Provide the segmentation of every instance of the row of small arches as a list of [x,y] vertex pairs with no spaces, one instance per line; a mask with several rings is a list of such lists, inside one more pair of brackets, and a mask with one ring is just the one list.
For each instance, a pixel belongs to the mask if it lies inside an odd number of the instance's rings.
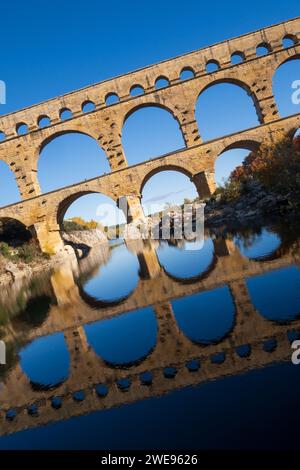
[[[282,38],[282,44],[284,48],[291,47],[298,43],[298,39],[296,35],[288,34]],[[192,67],[184,67],[180,73],[180,80],[187,80],[195,78],[196,74]],[[256,49],[257,56],[262,56],[272,52],[271,44],[264,42],[258,45]],[[242,62],[246,60],[246,54],[242,51],[236,51],[231,54],[231,63],[234,65]],[[209,73],[215,72],[221,68],[220,64],[216,59],[211,59],[206,62],[206,72]],[[109,106],[114,104],[120,102],[120,98],[118,94],[114,92],[110,92],[105,97],[105,104]],[[166,76],[159,76],[155,82],[155,88],[159,89],[167,87],[171,84],[169,80]],[[81,109],[83,113],[88,113],[93,111],[96,109],[96,105],[92,100],[87,100],[82,103]],[[145,93],[145,90],[141,84],[134,84],[130,89],[130,94],[132,97],[139,96]],[[48,115],[43,115],[38,118],[37,122],[38,128],[43,128],[51,125],[51,120]],[[62,108],[59,113],[61,121],[70,119],[74,116],[70,108]],[[21,122],[16,125],[16,131],[18,135],[26,135],[29,131],[28,126],[25,122]],[[5,140],[6,136],[4,132],[0,131],[0,142]]]
[[[269,354],[276,350],[277,344],[277,340],[273,337],[266,340],[262,343],[262,349]],[[249,357],[251,353],[251,346],[248,344],[244,344],[235,348],[235,352],[241,359]],[[185,367],[191,374],[201,370],[201,361],[198,359],[193,359],[186,362]],[[153,374],[149,371],[145,371],[139,375],[139,379],[142,386],[151,386],[153,383]],[[96,384],[93,391],[100,398],[104,398],[108,395],[110,390],[108,386],[102,383]],[[116,381],[117,388],[122,392],[127,392],[130,388],[132,384],[132,380],[129,378],[123,378]],[[213,364],[219,365],[223,364],[226,358],[226,353],[222,351],[222,352],[212,354],[209,361]],[[162,372],[165,379],[174,379],[178,372],[177,368],[172,365],[165,367]],[[52,408],[57,410],[61,408],[63,404],[63,396],[55,395],[50,398],[51,406]],[[74,401],[79,403],[85,400],[86,396],[86,392],[83,390],[78,390],[72,393],[72,397]],[[39,416],[39,407],[37,403],[32,403],[26,407],[29,416]],[[11,408],[5,411],[5,417],[7,421],[13,421],[16,417],[19,410],[15,408]],[[291,342],[299,338],[299,333],[295,331],[291,330],[287,332],[287,339]]]

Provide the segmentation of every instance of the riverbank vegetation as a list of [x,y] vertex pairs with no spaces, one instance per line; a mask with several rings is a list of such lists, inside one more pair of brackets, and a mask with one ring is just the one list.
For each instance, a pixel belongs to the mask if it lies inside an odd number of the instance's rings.
[[68,233],[73,231],[94,230],[98,228],[101,229],[101,224],[98,222],[93,220],[87,221],[80,217],[73,217],[75,218],[68,219],[63,221],[63,230]]
[[281,198],[285,196],[285,209],[293,209],[299,207],[300,199],[300,135],[293,139],[290,134],[287,134],[275,139],[273,144],[269,144],[262,143],[258,150],[249,154],[245,159],[242,165],[238,166],[231,174],[228,180],[223,187],[219,187],[212,198],[221,202],[230,203],[239,199],[245,194],[253,192],[253,188],[257,192],[258,188],[265,193],[270,196]]

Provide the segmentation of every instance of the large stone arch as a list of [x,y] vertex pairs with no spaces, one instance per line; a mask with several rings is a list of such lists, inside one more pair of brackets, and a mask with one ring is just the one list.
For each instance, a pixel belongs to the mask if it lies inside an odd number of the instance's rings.
[[259,101],[255,93],[250,85],[243,79],[243,80],[237,77],[231,77],[224,75],[226,76],[219,77],[210,81],[202,86],[196,97],[194,108],[195,113],[196,112],[196,108],[199,97],[207,90],[212,87],[221,84],[228,84],[236,86],[243,89],[252,100],[255,109],[257,114],[258,120],[262,123],[260,114],[260,110]]
[[251,151],[256,151],[259,147],[261,143],[261,141],[252,139],[250,138],[249,140],[247,139],[240,140],[238,139],[229,144],[224,146],[220,152],[218,153],[217,158],[224,153],[229,150],[241,148]]
[[103,151],[105,152],[105,150],[101,145],[99,142],[99,134],[95,132],[92,128],[89,127],[88,130],[82,128],[78,129],[76,127],[72,126],[70,128],[63,126],[65,127],[58,130],[56,130],[45,137],[41,140],[36,150],[37,154],[37,159],[39,159],[41,153],[46,146],[51,142],[57,138],[64,135],[71,134],[81,134],[91,138],[95,140]]
[[23,217],[13,211],[6,210],[6,207],[4,212],[0,211],[0,222],[7,222],[11,220],[17,221],[18,222],[28,229],[32,224],[30,222],[26,217]]
[[164,164],[166,165],[159,166],[150,170],[149,172],[144,175],[142,181],[140,182],[140,186],[139,193],[142,194],[143,189],[147,182],[155,175],[165,171],[173,171],[178,172],[186,176],[193,182],[193,176],[192,172],[188,169],[186,167],[173,164]]
[[140,103],[132,102],[132,106],[128,107],[127,108],[125,113],[122,117],[122,130],[123,128],[125,123],[131,115],[143,108],[155,107],[163,110],[167,112],[172,115],[172,116],[177,122],[180,128],[180,122],[173,107],[170,103],[162,103],[158,101],[155,101],[152,99],[148,101],[144,100],[139,102]]
[[[126,108],[126,111],[122,117],[121,128],[120,132],[123,151],[127,160],[133,157],[129,154],[124,141],[125,135],[124,129],[127,124],[129,119],[136,114],[144,110],[153,110],[157,109],[162,111],[161,117],[166,119],[166,124],[171,131],[173,132],[175,137],[178,138],[178,146],[176,145],[170,149],[160,151],[154,155],[159,155],[175,151],[186,147],[187,143],[180,112],[176,110],[171,99],[166,99],[163,103],[154,101],[152,98],[151,101],[143,101],[138,103],[130,103],[130,109]],[[130,130],[126,132],[126,137],[134,132]],[[145,130],[149,127],[149,123],[144,126]],[[149,154],[148,158],[155,156],[150,154]],[[131,161],[130,166],[136,163]]]
[[[218,165],[225,159],[229,157],[229,159],[233,157],[234,152],[229,152],[234,150],[239,151],[244,151],[253,152],[257,151],[260,146],[261,142],[252,138],[247,139],[239,140],[241,139],[234,140],[230,143],[225,143],[219,150],[215,155],[214,164],[214,172],[217,186],[219,184],[218,181]],[[244,159],[249,155],[245,153],[245,155],[237,155],[240,161],[231,167],[230,173],[235,168],[241,164]],[[230,155],[225,155],[228,151]],[[230,167],[230,162],[228,162]],[[225,174],[222,172],[223,176]],[[224,176],[221,177],[224,178]]]
[[[94,161],[94,167],[96,158],[97,162],[99,158],[99,170],[100,168],[101,160],[106,166],[104,169],[106,173],[111,171],[108,158],[105,150],[99,141],[94,131],[91,128],[91,131],[79,130],[73,127],[70,129],[62,129],[52,133],[41,141],[36,151],[36,165],[35,170],[40,184],[41,180],[41,174],[42,172],[40,167],[42,158],[42,154],[46,147],[57,140],[64,136],[81,136],[87,139],[82,141],[83,144],[88,146],[89,144],[94,145],[95,142],[95,149],[99,148],[99,154],[96,155],[92,147],[91,156],[92,160],[90,163]],[[70,183],[66,183],[65,186],[76,183],[76,181],[71,181]],[[87,179],[89,179],[93,176],[87,176]],[[84,169],[84,162],[82,162],[82,166]],[[100,171],[99,174],[94,176],[101,176]],[[47,192],[52,191],[51,187]],[[81,181],[83,177],[82,177],[77,181]],[[73,145],[71,140],[70,147]],[[59,145],[62,143],[60,141]],[[88,166],[89,161],[87,161]],[[78,142],[81,144],[81,141]],[[78,163],[78,157],[77,160]]]
[[109,198],[116,203],[118,199],[111,193],[108,194],[103,191],[95,189],[88,190],[82,190],[72,194],[66,195],[58,202],[57,201],[53,210],[54,218],[53,220],[59,225],[62,223],[64,216],[70,206],[77,200],[86,195],[91,194],[97,194],[105,196]]
[[[299,96],[299,87],[298,83],[299,79],[298,70],[296,75],[295,71],[288,70],[284,70],[286,65],[294,62],[299,61],[299,65],[297,64],[297,69],[300,68],[300,52],[291,51],[290,49],[286,49],[284,54],[279,56],[276,62],[274,62],[271,71],[271,75],[270,79],[271,83],[271,87],[277,107],[280,110],[279,115],[284,118],[299,112],[299,105],[293,102],[293,97],[294,93],[297,93],[297,101]],[[295,89],[293,86],[294,81],[297,82]],[[290,79],[288,85],[288,89],[287,86],[287,79]],[[293,103],[294,105],[294,110],[291,109]]]
[[285,55],[279,56],[281,58],[277,58],[277,59],[276,63],[274,60],[274,65],[272,73],[274,78],[274,75],[278,69],[280,67],[284,64],[291,61],[295,60],[300,59],[300,50],[299,52],[295,52],[291,54],[289,52],[291,51],[287,51]]

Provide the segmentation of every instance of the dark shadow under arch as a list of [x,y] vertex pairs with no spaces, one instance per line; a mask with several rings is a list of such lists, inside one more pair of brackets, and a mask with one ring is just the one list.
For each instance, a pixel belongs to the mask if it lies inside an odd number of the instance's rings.
[[24,223],[16,218],[4,217],[0,217],[0,242],[6,242],[9,246],[18,247],[32,240],[33,239],[32,234]]

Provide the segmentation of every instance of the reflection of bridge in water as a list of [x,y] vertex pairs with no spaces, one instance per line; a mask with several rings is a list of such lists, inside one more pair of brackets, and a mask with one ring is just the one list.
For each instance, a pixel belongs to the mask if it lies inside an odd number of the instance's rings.
[[[37,390],[18,364],[9,371],[0,388],[1,413],[1,435],[98,410],[105,409],[164,394],[174,389],[190,385],[194,385],[228,375],[234,375],[278,361],[289,359],[291,355],[290,333],[300,331],[300,319],[288,324],[280,324],[267,320],[255,309],[247,289],[246,279],[258,275],[294,264],[300,265],[300,254],[296,242],[285,250],[278,250],[277,255],[267,261],[254,261],[243,256],[233,242],[218,239],[214,241],[215,252],[210,270],[204,275],[189,281],[177,280],[169,276],[159,264],[155,249],[149,247],[138,254],[141,270],[141,277],[134,291],[122,302],[111,305],[90,305],[85,301],[69,266],[64,266],[52,275],[51,281],[57,304],[51,306],[49,314],[43,324],[32,330],[14,329],[13,321],[6,329],[6,340],[12,339],[20,344],[31,340],[63,330],[70,356],[70,373],[68,379],[52,390]],[[147,306],[153,306],[157,322],[157,343],[147,357],[128,366],[111,366],[99,357],[87,342],[83,326],[88,323],[129,312]],[[186,337],[179,328],[172,309],[172,300],[213,289],[225,285],[229,287],[235,308],[235,324],[226,337],[216,344],[202,345],[196,344]],[[106,384],[108,393],[99,392],[98,384]],[[32,404],[36,405],[38,414],[27,412]],[[62,401],[60,408],[52,398],[60,396]],[[12,415],[8,411],[13,409],[17,413],[13,420],[8,418]],[[85,393],[81,400],[74,394],[79,391]],[[248,352],[243,354],[240,346],[247,346]],[[272,346],[267,347],[268,340],[272,340]],[[147,381],[143,376],[148,373]]]

